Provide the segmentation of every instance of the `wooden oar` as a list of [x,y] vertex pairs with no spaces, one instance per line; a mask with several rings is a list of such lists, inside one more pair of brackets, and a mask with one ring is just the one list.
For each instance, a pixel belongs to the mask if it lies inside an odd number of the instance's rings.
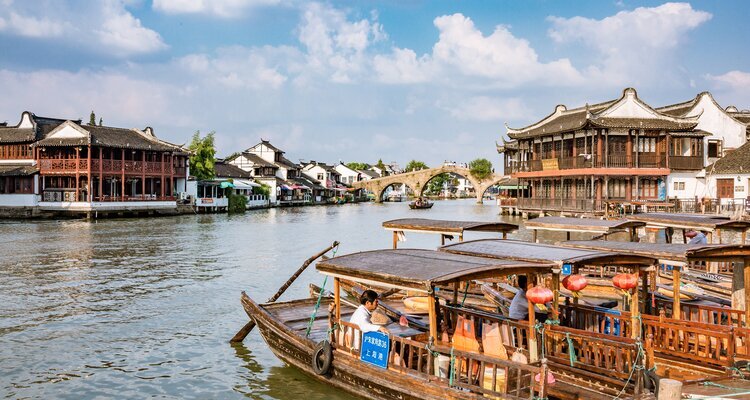
[[[281,287],[266,303],[272,303],[276,301],[311,263],[317,259],[324,256],[326,253],[339,245],[339,241],[334,241],[332,245],[308,259],[304,263]],[[255,326],[255,321],[251,319],[248,323],[239,330],[229,342],[232,343],[242,342]]]

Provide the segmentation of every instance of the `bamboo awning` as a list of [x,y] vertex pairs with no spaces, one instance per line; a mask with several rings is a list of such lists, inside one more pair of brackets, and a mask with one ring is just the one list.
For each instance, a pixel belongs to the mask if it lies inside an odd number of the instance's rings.
[[496,232],[501,233],[505,233],[517,230],[519,225],[502,222],[455,221],[417,218],[406,218],[387,221],[383,222],[382,226],[387,230],[400,231],[409,231],[431,233],[436,233],[450,235],[456,234],[461,235],[466,231]]
[[640,254],[636,255],[610,250],[567,248],[553,245],[541,244],[512,240],[483,239],[443,246],[438,250],[449,253],[508,260],[516,260],[520,261],[561,265],[565,264],[598,266],[603,265],[636,265],[651,266],[656,262],[655,258]]
[[341,256],[319,262],[316,266],[317,270],[324,274],[366,283],[373,283],[384,286],[421,290],[426,291],[431,286],[501,276],[511,274],[534,272],[543,272],[557,266],[550,263],[535,263],[513,260],[503,260],[454,254],[432,250],[410,249],[368,251]]
[[558,243],[558,245],[573,249],[580,249],[616,252],[622,254],[652,257],[664,260],[685,262],[696,261],[718,261],[750,257],[750,245],[718,244],[674,244],[606,241],[568,241]]
[[644,213],[642,214],[635,214],[627,217],[631,220],[645,222],[648,226],[661,227],[669,227],[679,229],[692,229],[712,232],[719,229],[724,230],[746,231],[750,226],[750,221],[732,220],[727,217],[712,215],[680,214],[672,213]]
[[626,219],[614,220],[606,220],[587,218],[574,218],[549,216],[532,219],[525,223],[526,229],[539,230],[579,232],[608,234],[625,231],[626,229],[643,227],[647,223],[640,221],[635,221]]

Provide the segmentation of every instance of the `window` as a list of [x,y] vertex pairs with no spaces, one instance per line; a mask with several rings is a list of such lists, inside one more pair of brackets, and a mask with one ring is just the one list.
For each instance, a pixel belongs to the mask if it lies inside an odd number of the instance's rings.
[[656,152],[656,137],[646,137],[644,138],[639,138],[638,141],[637,152]]
[[318,173],[317,176],[317,180],[322,181],[324,180],[324,174],[322,173]]
[[708,145],[708,157],[713,158],[717,158],[722,156],[722,142],[718,140],[709,140]]
[[626,196],[627,182],[623,179],[611,179],[608,184],[609,192],[609,198],[619,198],[624,199]]
[[685,190],[685,182],[680,182],[676,181],[672,184],[674,185],[674,190],[678,191]]

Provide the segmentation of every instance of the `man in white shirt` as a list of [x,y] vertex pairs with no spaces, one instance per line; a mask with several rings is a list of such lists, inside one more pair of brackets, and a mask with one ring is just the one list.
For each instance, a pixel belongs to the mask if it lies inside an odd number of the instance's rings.
[[527,279],[525,275],[518,275],[517,280],[519,289],[512,300],[509,309],[509,317],[518,320],[528,320],[528,301],[526,297]]
[[684,235],[690,239],[688,243],[689,244],[707,244],[707,239],[704,233],[698,231],[692,230],[689,231]]
[[360,305],[350,318],[350,322],[358,325],[362,333],[377,331],[387,334],[388,330],[383,326],[373,324],[371,321],[372,312],[377,308],[378,302],[378,294],[371,290],[365,290],[360,297]]

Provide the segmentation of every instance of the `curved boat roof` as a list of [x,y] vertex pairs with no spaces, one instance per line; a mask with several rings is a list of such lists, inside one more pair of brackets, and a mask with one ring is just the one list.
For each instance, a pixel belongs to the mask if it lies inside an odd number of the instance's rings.
[[586,249],[570,248],[553,245],[541,244],[512,240],[482,239],[443,246],[439,250],[443,252],[505,260],[515,260],[527,262],[552,264],[559,265],[565,264],[582,265],[633,265],[650,266],[656,263],[656,259],[647,255],[623,253],[615,250]]
[[645,222],[648,226],[670,227],[680,229],[692,229],[713,231],[717,229],[723,229],[743,231],[750,228],[750,221],[736,220],[732,220],[727,217],[723,217],[714,215],[688,214],[664,213],[646,213],[642,214],[635,214],[627,217],[632,220]]
[[392,249],[361,252],[332,258],[316,263],[316,269],[324,274],[386,286],[416,289],[426,291],[433,285],[439,285],[476,279],[481,279],[512,274],[547,271],[556,266],[552,263],[529,262],[514,260],[504,260],[455,254],[442,251],[415,249]]
[[466,231],[499,232],[508,232],[518,230],[518,225],[504,222],[455,221],[418,218],[405,218],[386,221],[381,225],[386,229],[393,230],[440,233],[451,234],[461,234]]
[[603,241],[566,241],[557,244],[568,248],[617,252],[623,254],[655,257],[663,260],[680,261],[685,262],[689,261],[733,259],[750,257],[750,245],[722,244],[702,244],[704,245],[627,242]]
[[628,228],[641,227],[647,224],[642,221],[635,221],[626,219],[614,220],[607,220],[588,218],[576,218],[548,216],[529,220],[524,224],[527,229],[584,232],[599,233],[611,233],[621,231]]

